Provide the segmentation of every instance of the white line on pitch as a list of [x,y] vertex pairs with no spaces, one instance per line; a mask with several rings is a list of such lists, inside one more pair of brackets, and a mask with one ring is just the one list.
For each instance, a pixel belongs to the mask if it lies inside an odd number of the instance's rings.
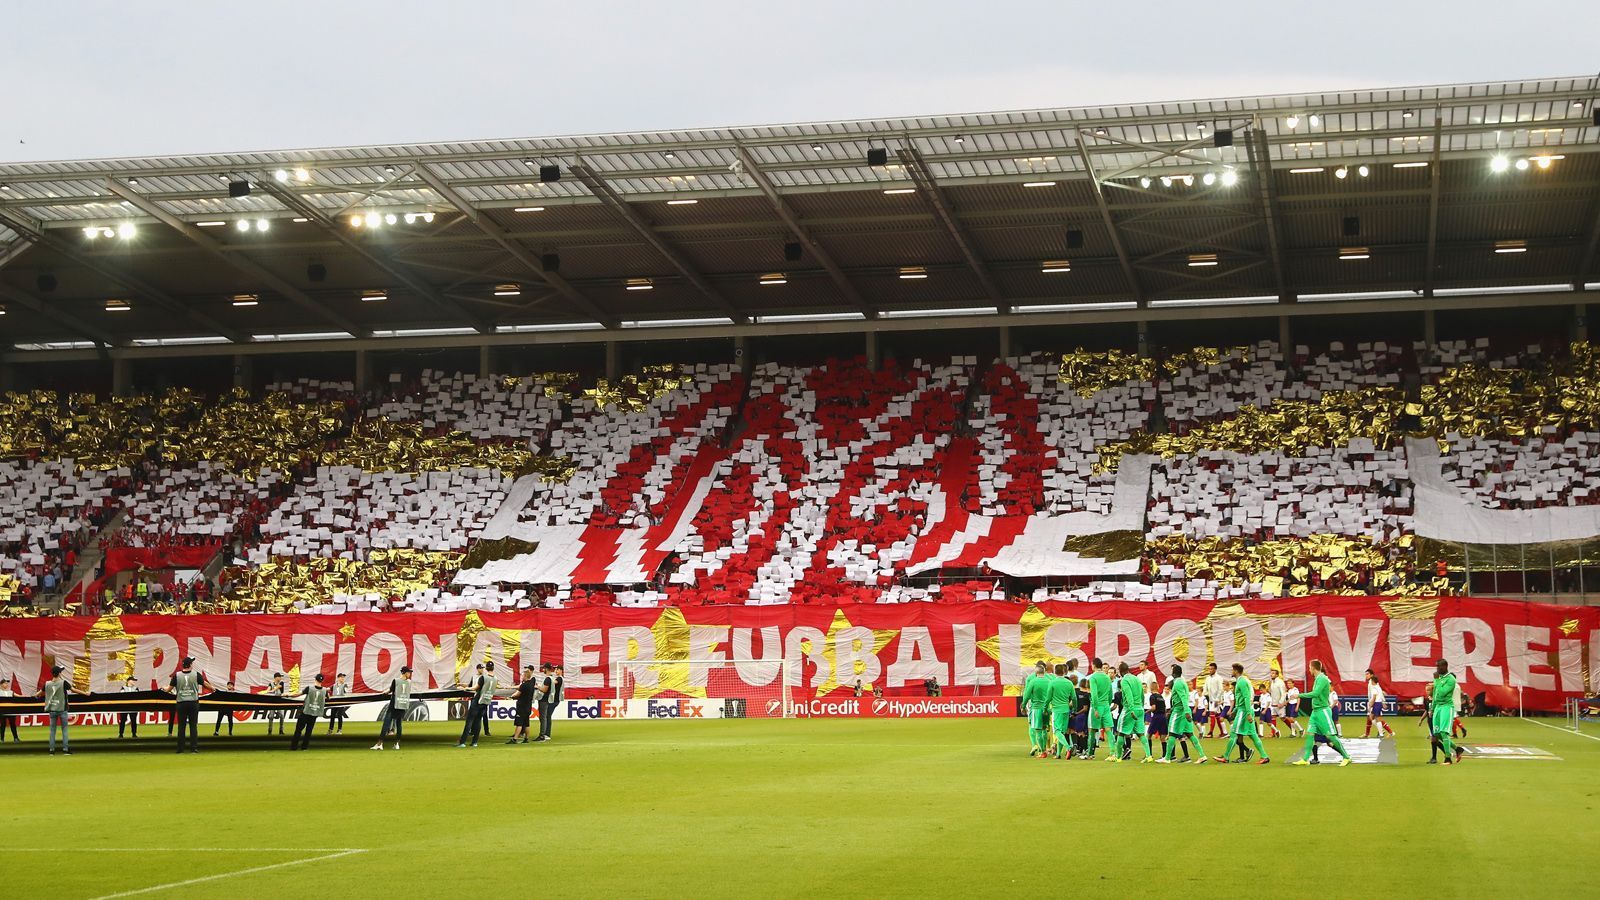
[[95,900],[109,900],[198,884],[228,878],[320,861],[325,861],[360,853],[367,852],[363,849],[348,849],[332,853],[249,868],[147,887],[105,895]]
[[1586,739],[1600,741],[1600,737],[1584,734],[1580,732],[1556,726],[1531,718],[1519,717],[1521,721],[1526,722],[1555,730],[1561,733],[1581,737]]

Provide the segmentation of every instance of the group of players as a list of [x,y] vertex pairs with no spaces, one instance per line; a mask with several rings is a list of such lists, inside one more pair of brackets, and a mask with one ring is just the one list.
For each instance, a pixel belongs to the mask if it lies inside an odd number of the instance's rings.
[[[1305,735],[1304,750],[1293,765],[1317,765],[1316,749],[1324,744],[1337,753],[1339,767],[1351,763],[1338,729],[1338,698],[1320,660],[1312,660],[1306,693],[1277,673],[1258,691],[1237,662],[1227,678],[1211,662],[1191,690],[1181,664],[1172,665],[1167,690],[1159,690],[1157,674],[1139,662],[1137,673],[1124,661],[1115,670],[1096,657],[1086,677],[1077,671],[1076,659],[1052,668],[1041,660],[1024,681],[1022,697],[1029,721],[1030,756],[1045,759],[1094,758],[1100,743],[1110,743],[1109,762],[1131,760],[1135,742],[1143,749],[1143,763],[1170,764],[1180,749],[1184,762],[1205,763],[1208,758],[1201,743],[1200,725],[1212,739],[1220,732],[1228,739],[1223,753],[1209,758],[1225,764],[1238,748],[1241,762],[1270,763],[1260,739],[1263,727],[1281,737],[1279,722],[1286,724],[1290,736]],[[1439,660],[1424,703],[1435,757],[1442,750],[1447,766],[1460,761],[1463,750],[1453,742],[1456,733],[1466,734],[1458,717],[1461,699],[1460,687],[1445,661]],[[1385,695],[1375,673],[1367,671],[1368,710],[1366,736],[1393,737],[1394,731],[1383,718]],[[1302,707],[1309,713],[1302,729],[1299,718]],[[1152,737],[1161,742],[1153,749]]]

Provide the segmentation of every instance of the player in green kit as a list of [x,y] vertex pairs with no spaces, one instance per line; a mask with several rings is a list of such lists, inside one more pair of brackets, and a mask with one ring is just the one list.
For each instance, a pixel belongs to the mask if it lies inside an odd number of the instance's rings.
[[1124,752],[1130,749],[1132,738],[1137,735],[1145,753],[1141,762],[1148,763],[1154,760],[1146,730],[1144,704],[1144,685],[1137,676],[1132,674],[1127,663],[1123,662],[1119,664],[1118,688],[1121,696],[1121,709],[1120,720],[1117,726],[1112,761],[1120,761]]
[[1045,753],[1048,741],[1048,713],[1050,681],[1047,664],[1042,661],[1036,663],[1035,671],[1027,676],[1024,683],[1022,695],[1028,718],[1028,723],[1031,757],[1042,757]]
[[1089,704],[1088,737],[1086,758],[1093,758],[1096,750],[1098,736],[1103,729],[1114,729],[1111,707],[1112,682],[1105,663],[1096,657],[1093,661],[1094,670],[1089,679]]
[[1443,752],[1445,765],[1458,764],[1465,750],[1453,742],[1453,727],[1456,714],[1455,703],[1457,680],[1448,670],[1448,663],[1441,658],[1436,664],[1436,673],[1430,690],[1431,707],[1430,711],[1435,738]]
[[1051,730],[1055,740],[1054,758],[1061,759],[1064,747],[1068,759],[1072,756],[1068,734],[1071,717],[1076,705],[1077,686],[1068,676],[1068,670],[1066,664],[1058,664],[1055,668],[1055,674],[1049,684],[1049,705]]
[[1242,664],[1234,663],[1232,667],[1235,681],[1234,688],[1234,719],[1231,725],[1230,736],[1222,755],[1216,758],[1218,762],[1227,763],[1230,755],[1242,738],[1248,737],[1253,744],[1258,755],[1257,764],[1266,764],[1271,761],[1266,754],[1259,738],[1254,716],[1255,694],[1249,678],[1245,676]]
[[1321,660],[1312,660],[1311,667],[1314,679],[1311,689],[1304,695],[1310,698],[1312,710],[1305,731],[1306,740],[1301,758],[1291,764],[1301,766],[1309,765],[1314,751],[1316,738],[1319,734],[1342,756],[1338,766],[1350,765],[1350,758],[1333,726],[1331,711],[1331,681],[1325,673]]
[[1165,754],[1162,758],[1157,759],[1157,763],[1170,763],[1180,742],[1186,740],[1193,743],[1198,754],[1195,764],[1202,764],[1207,760],[1193,721],[1188,684],[1184,679],[1181,665],[1174,664],[1171,670],[1169,716],[1169,739]]

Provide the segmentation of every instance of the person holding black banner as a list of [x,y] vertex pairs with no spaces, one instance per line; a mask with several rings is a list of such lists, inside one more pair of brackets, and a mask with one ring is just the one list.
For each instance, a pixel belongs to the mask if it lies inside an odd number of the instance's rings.
[[318,722],[326,708],[328,693],[323,684],[325,675],[319,673],[314,676],[314,683],[306,687],[302,693],[303,704],[297,719],[296,729],[291,739],[291,751],[309,749],[309,744]]
[[[268,735],[272,735],[272,724],[275,720],[278,724],[278,735],[284,734],[285,712],[281,709],[269,709],[266,713],[266,719],[268,727]],[[275,672],[271,683],[265,692],[268,696],[283,697],[287,691],[283,673]]]
[[539,702],[540,732],[535,741],[546,742],[551,740],[551,725],[554,711],[563,698],[563,670],[561,666],[546,663],[544,667],[547,673],[542,684],[542,695]]
[[[132,737],[137,740],[138,712],[123,712],[118,714],[118,739],[122,739],[126,729],[131,729]],[[127,693],[139,691],[134,677],[130,675],[125,680],[121,692]]]
[[411,667],[403,666],[400,671],[400,676],[391,683],[390,692],[390,700],[381,719],[379,740],[369,749],[383,750],[383,742],[392,728],[395,736],[395,750],[399,749],[402,725],[409,711],[412,691]]
[[[9,726],[13,742],[20,742],[17,729],[16,716],[0,713],[0,743],[5,741],[5,732]],[[12,687],[12,680],[0,681],[0,697],[15,697]]]
[[[211,731],[211,737],[218,737],[222,732],[222,722],[227,722],[227,737],[234,737],[234,711],[230,709],[217,709],[216,714],[216,726]],[[227,682],[226,692],[234,693],[234,682]]]
[[[328,716],[328,733],[342,733],[343,725],[348,713],[347,707],[339,706],[330,709]],[[345,696],[351,692],[344,673],[338,673],[334,684],[329,692],[330,699]]]
[[38,696],[44,699],[43,711],[49,722],[49,738],[48,751],[52,756],[55,752],[56,729],[59,724],[63,755],[71,755],[69,745],[67,712],[70,695],[76,693],[70,681],[63,674],[64,668],[60,663],[51,667],[51,678],[45,683]]
[[194,657],[184,657],[181,662],[181,668],[169,678],[169,688],[175,699],[174,717],[177,731],[177,753],[183,753],[185,729],[189,732],[190,753],[198,753],[198,729],[199,697],[202,688],[210,689],[204,674],[193,670]]
[[528,732],[532,716],[533,705],[539,692],[539,686],[534,667],[530,664],[523,667],[522,679],[512,696],[515,701],[515,711],[513,720],[514,730],[506,744],[511,745],[528,743]]
[[494,673],[494,662],[490,661],[483,664],[484,671],[477,678],[472,687],[473,692],[468,708],[461,738],[456,747],[477,747],[480,728],[487,734],[487,722],[489,706],[493,699],[497,682]]

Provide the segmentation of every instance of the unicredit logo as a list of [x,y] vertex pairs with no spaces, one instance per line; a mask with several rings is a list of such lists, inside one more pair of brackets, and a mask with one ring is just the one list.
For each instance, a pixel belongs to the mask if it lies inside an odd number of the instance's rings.
[[873,715],[882,715],[889,707],[889,701],[881,698],[874,700],[871,706],[871,711]]
[[815,699],[806,703],[793,705],[793,713],[798,716],[856,716],[860,714],[860,705],[858,700],[852,699],[834,701]]

